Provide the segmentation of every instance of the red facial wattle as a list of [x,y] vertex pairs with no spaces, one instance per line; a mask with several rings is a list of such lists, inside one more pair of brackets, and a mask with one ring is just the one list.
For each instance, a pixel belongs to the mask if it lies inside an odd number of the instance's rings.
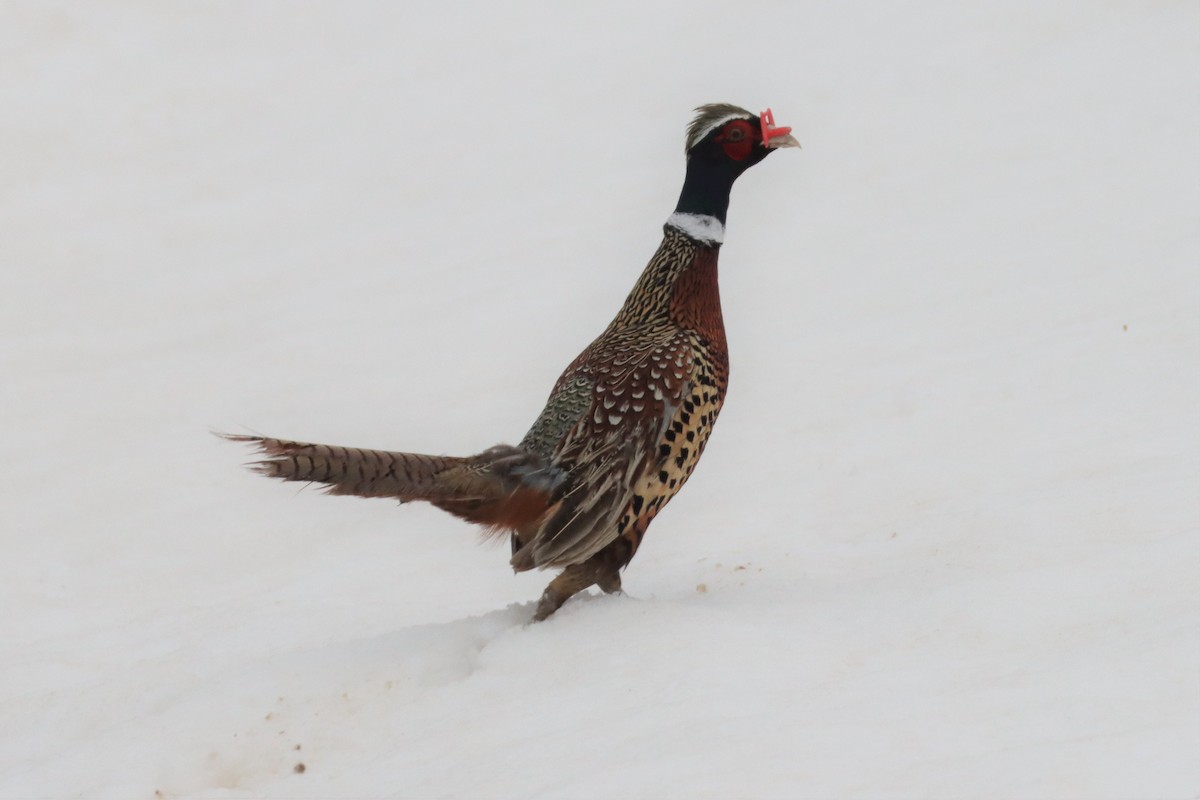
[[721,144],[727,157],[735,161],[742,161],[749,157],[753,149],[755,135],[751,123],[743,119],[737,119],[726,124],[717,138],[717,142]]

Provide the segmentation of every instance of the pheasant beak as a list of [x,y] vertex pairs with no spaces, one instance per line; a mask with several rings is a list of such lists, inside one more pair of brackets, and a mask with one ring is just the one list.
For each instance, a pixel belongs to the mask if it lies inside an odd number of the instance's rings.
[[769,148],[777,148],[794,147],[799,148],[800,144],[794,136],[786,134],[777,134],[770,139],[766,141],[765,146]]
[[769,148],[800,147],[799,143],[790,133],[792,129],[786,126],[776,128],[772,110],[768,109],[761,113],[760,118],[763,145]]

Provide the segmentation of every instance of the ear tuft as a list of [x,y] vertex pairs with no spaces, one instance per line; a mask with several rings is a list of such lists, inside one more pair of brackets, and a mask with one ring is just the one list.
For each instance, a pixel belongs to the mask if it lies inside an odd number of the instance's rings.
[[731,119],[742,118],[757,119],[755,115],[740,107],[726,103],[705,104],[695,109],[696,115],[688,127],[685,148],[685,153],[690,151],[713,130]]

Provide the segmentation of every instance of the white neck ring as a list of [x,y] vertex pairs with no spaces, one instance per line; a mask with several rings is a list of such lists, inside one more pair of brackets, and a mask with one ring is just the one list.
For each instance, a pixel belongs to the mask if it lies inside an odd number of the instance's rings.
[[679,230],[689,237],[701,242],[715,244],[723,244],[724,230],[724,225],[714,216],[681,212],[674,212],[668,219],[666,224]]

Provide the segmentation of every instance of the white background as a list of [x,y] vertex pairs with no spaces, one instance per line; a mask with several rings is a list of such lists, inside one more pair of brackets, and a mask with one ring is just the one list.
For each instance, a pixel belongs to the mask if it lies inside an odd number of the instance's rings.
[[[63,3],[3,1],[0,22],[0,797],[1194,798],[1200,791],[1200,13],[1195,2],[769,3]],[[624,578],[628,596],[576,599],[546,624],[525,626],[548,574],[511,575],[505,547],[477,546],[474,530],[429,508],[324,496],[256,478],[239,467],[249,454],[208,434],[211,428],[381,448],[465,454],[523,435],[563,366],[610,320],[656,245],[683,178],[682,140],[692,107],[717,100],[775,112],[804,145],[760,164],[736,185],[721,264],[732,390],[702,466],[654,527]]]

